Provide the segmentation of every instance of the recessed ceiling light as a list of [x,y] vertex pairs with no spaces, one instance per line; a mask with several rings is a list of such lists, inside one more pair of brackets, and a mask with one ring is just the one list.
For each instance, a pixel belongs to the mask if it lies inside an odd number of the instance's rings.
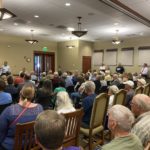
[[67,2],[66,4],[65,2],[65,6],[71,6],[71,4]]
[[39,16],[38,15],[34,15],[35,18],[39,18]]
[[142,32],[140,33],[138,34],[142,36],[143,36],[144,33]]
[[18,23],[15,22],[14,25],[17,26],[18,26]]
[[0,31],[4,31],[4,29],[0,28]]
[[116,26],[120,24],[117,22],[113,24]]
[[75,29],[71,27],[68,27],[67,30],[70,31],[74,31]]

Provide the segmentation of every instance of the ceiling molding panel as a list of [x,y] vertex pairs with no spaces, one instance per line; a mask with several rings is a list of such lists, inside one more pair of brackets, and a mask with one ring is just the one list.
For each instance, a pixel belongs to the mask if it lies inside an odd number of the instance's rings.
[[149,27],[150,27],[150,20],[143,16],[141,14],[134,10],[129,7],[118,0],[99,0],[99,1],[104,3],[109,6],[123,13],[136,20],[139,22],[140,22],[145,25]]

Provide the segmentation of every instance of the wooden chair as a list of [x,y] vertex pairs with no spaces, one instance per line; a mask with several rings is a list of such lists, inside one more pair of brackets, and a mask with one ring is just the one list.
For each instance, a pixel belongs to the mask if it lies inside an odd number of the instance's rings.
[[150,150],[150,143],[149,141],[147,145],[144,149],[145,150]]
[[142,87],[137,87],[135,90],[135,95],[138,94],[142,94],[143,92],[143,87],[141,86]]
[[143,94],[145,94],[149,96],[150,96],[150,83],[149,83],[145,85],[143,90]]
[[120,90],[118,90],[120,91],[116,93],[114,97],[114,105],[117,104],[124,105],[126,96],[126,91],[122,89]]
[[64,114],[64,115],[66,119],[66,130],[65,137],[63,142],[63,146],[65,147],[70,146],[78,146],[78,141],[80,129],[81,122],[83,114],[83,109],[79,109],[74,112]]
[[[85,128],[81,127],[80,130],[81,133],[88,137],[88,142],[89,150],[93,150],[92,149],[99,144],[103,144],[103,141],[104,137],[103,133],[104,125],[103,127],[104,122],[107,109],[108,105],[108,95],[105,93],[103,93],[99,95],[95,98],[93,105],[89,128]],[[99,136],[97,139],[95,135],[100,135],[101,133],[101,139]]]
[[33,147],[35,146],[34,130],[34,120],[33,122],[21,123],[23,124],[18,123],[16,126],[15,138],[14,141],[15,141],[14,146],[14,150],[29,150]]

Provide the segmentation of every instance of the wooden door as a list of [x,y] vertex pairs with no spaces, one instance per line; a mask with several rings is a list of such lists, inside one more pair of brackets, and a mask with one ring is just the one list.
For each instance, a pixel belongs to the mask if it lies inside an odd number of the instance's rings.
[[34,70],[39,76],[41,72],[46,72],[46,73],[50,70],[54,71],[55,65],[55,57],[54,53],[50,52],[43,52],[35,51],[34,54]]
[[83,56],[82,59],[82,72],[85,73],[89,70],[91,70],[91,56]]

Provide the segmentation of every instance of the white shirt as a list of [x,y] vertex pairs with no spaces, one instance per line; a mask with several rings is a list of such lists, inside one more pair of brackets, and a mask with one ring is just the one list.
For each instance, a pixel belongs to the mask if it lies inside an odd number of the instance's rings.
[[100,66],[99,68],[100,72],[102,69],[102,71],[106,69],[106,67],[104,66]]
[[141,70],[141,74],[143,75],[147,75],[148,73],[148,67],[143,67]]
[[63,108],[59,110],[56,111],[60,114],[68,113],[76,111],[77,110],[73,107],[71,108]]
[[10,72],[10,66],[9,65],[5,66],[3,64],[2,69],[2,73],[5,73]]
[[109,98],[109,108],[112,107],[114,100],[114,95],[111,95]]

